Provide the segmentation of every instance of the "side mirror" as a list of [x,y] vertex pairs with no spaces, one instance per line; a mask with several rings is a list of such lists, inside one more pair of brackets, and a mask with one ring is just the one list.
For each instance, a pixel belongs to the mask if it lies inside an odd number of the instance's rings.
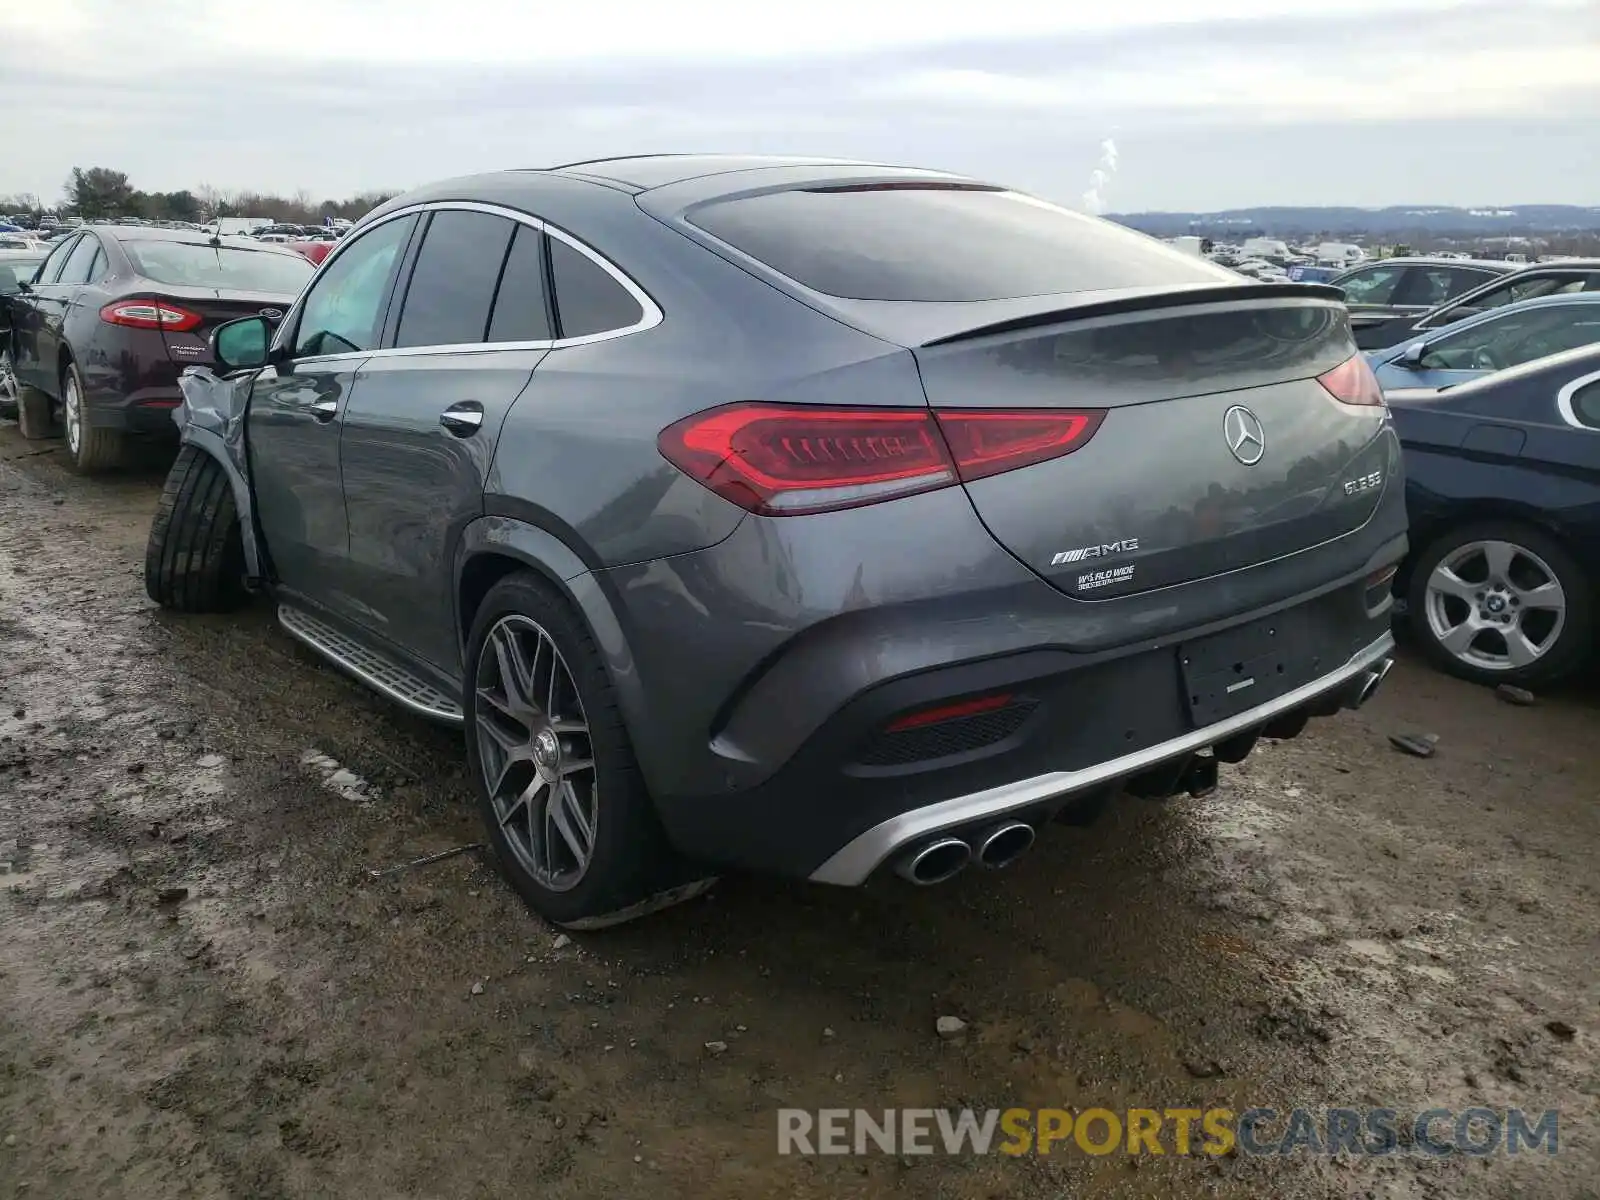
[[1407,345],[1400,358],[1400,363],[1408,369],[1416,370],[1421,368],[1422,361],[1428,350],[1427,342],[1419,341]]
[[252,316],[224,323],[216,328],[209,339],[211,353],[218,366],[227,371],[264,367],[268,361],[268,352],[274,326],[266,317]]

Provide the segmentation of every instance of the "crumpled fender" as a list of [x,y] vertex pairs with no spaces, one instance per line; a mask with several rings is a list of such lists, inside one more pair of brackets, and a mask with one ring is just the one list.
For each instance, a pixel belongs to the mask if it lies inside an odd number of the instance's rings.
[[254,380],[259,371],[247,371],[220,378],[205,366],[187,367],[178,381],[184,401],[173,413],[182,441],[211,456],[221,466],[231,486],[240,520],[242,546],[248,584],[256,585],[264,580],[264,556],[254,511],[245,440],[245,417]]

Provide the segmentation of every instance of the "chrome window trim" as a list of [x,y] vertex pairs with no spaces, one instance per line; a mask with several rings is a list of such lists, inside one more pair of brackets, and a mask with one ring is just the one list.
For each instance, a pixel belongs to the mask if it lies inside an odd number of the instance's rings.
[[[632,325],[592,334],[557,339],[395,347],[292,359],[299,366],[442,354],[476,354],[507,351],[548,351],[603,342],[653,328],[665,318],[661,309],[640,286],[608,259],[582,241],[543,220],[518,210],[476,201],[445,200],[420,203],[395,210],[343,240],[336,251],[329,255],[280,324],[280,334],[297,323],[303,303],[320,277],[349,247],[359,243],[369,232],[395,220],[424,213],[442,211],[476,212],[507,219],[558,239],[580,253],[617,281],[639,305],[642,317]],[[279,349],[277,336],[272,348]]]
[[1557,396],[1557,408],[1564,422],[1572,427],[1591,432],[1598,432],[1597,427],[1580,421],[1577,416],[1574,404],[1577,393],[1584,388],[1591,385],[1600,384],[1600,371],[1596,371],[1570,381],[1559,390]]

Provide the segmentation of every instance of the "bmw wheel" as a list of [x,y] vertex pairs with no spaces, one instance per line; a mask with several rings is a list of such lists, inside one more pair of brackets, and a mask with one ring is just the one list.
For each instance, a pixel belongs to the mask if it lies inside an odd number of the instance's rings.
[[613,924],[683,897],[682,876],[672,877],[676,864],[638,770],[612,686],[589,632],[562,598],[532,574],[516,574],[492,587],[476,614],[467,654],[468,685],[464,690],[468,754],[487,831],[503,873],[529,906],[554,923],[576,928]]
[[1562,545],[1540,529],[1511,522],[1483,522],[1457,527],[1430,544],[1418,560],[1410,581],[1407,615],[1425,650],[1436,664],[1457,676],[1485,683],[1546,684],[1571,673],[1588,658],[1592,640],[1593,600],[1590,580]]

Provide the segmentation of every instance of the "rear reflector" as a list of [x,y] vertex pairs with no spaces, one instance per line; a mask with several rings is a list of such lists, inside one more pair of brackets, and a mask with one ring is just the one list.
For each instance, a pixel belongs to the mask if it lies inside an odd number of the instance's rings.
[[105,322],[126,327],[184,332],[190,331],[202,324],[204,319],[201,315],[169,302],[151,300],[119,301],[100,309],[100,317]]
[[1012,700],[1011,694],[999,694],[928,708],[897,718],[886,726],[886,731],[892,733],[925,727],[949,721],[996,711],[1006,707]]
[[1381,388],[1365,356],[1358,353],[1331,370],[1318,377],[1318,382],[1337,400],[1347,405],[1383,407],[1384,400]]
[[657,440],[662,456],[707,488],[751,512],[769,515],[799,515],[869,504],[1020,468],[1070,453],[1091,438],[1105,414],[1099,411],[920,409],[850,409],[739,403],[696,414],[665,429]]

